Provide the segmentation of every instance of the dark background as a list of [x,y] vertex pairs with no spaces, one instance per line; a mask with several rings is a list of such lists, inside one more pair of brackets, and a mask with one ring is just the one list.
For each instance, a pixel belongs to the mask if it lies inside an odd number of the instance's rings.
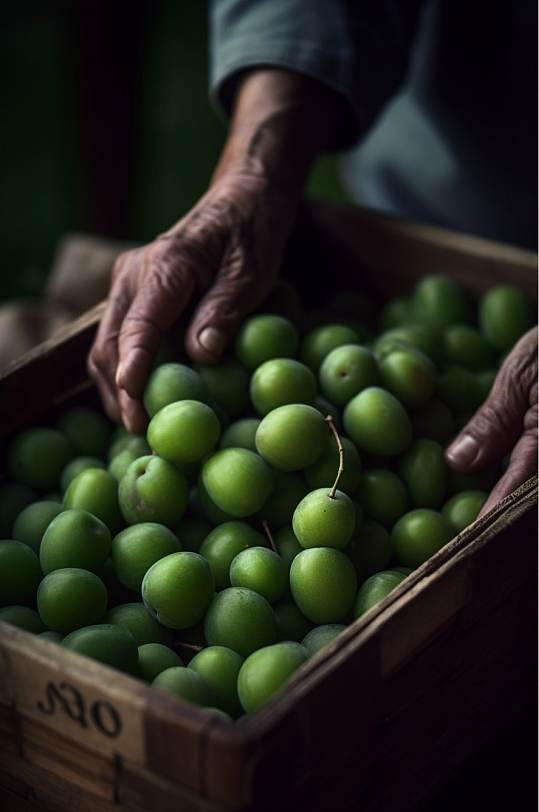
[[[3,15],[0,43],[1,108],[0,151],[2,178],[0,189],[0,300],[40,296],[57,241],[66,232],[78,230],[138,241],[147,241],[186,212],[205,190],[227,129],[207,100],[207,3],[203,0],[158,0],[154,2],[44,2],[23,3]],[[534,712],[529,723],[510,730],[450,791],[446,791],[435,806],[441,812],[469,802],[476,808],[509,809],[533,799],[536,782],[536,722]],[[333,157],[320,160],[311,179],[310,190],[333,200],[345,200]]]
[[[185,213],[205,190],[227,128],[208,101],[207,40],[207,3],[203,0],[158,0],[154,2],[63,2],[46,0],[40,3],[22,3],[4,13],[0,38],[1,113],[0,144],[3,179],[0,188],[0,299],[15,297],[31,298],[40,295],[58,238],[68,231],[79,230],[123,239],[147,241]],[[332,157],[320,160],[311,181],[311,189],[337,201],[344,198]]]

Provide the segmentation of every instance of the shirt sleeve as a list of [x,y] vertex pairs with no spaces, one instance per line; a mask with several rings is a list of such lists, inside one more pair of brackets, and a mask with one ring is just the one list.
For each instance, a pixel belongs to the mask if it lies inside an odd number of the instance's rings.
[[[386,2],[382,0],[252,0],[213,0],[210,4],[210,97],[219,110],[229,116],[238,79],[243,71],[259,67],[278,67],[299,73],[319,81],[342,96],[350,112],[349,122],[338,148],[352,146],[372,122],[383,105],[398,88],[405,75],[414,26],[421,2],[417,0]],[[402,13],[402,5],[406,6],[406,14]]]

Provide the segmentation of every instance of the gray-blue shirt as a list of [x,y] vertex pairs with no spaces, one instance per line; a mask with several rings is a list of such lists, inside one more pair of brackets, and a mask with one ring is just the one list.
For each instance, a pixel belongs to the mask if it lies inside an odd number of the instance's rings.
[[261,66],[276,66],[303,73],[334,89],[347,100],[351,120],[340,148],[347,150],[342,161],[343,179],[354,201],[375,209],[535,248],[537,225],[536,190],[537,164],[536,7],[526,0],[478,2],[467,0],[248,0],[213,0],[211,7],[211,93],[214,100],[228,114],[239,74]]

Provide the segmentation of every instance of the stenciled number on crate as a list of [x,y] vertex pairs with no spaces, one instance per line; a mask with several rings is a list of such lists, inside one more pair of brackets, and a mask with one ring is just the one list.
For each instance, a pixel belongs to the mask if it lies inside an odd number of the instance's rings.
[[80,691],[76,687],[65,682],[57,684],[49,680],[46,687],[46,701],[39,700],[35,703],[38,710],[47,715],[52,715],[61,710],[84,728],[93,727],[108,738],[114,738],[120,735],[122,728],[122,723],[120,715],[114,706],[106,700],[95,700],[88,705]]

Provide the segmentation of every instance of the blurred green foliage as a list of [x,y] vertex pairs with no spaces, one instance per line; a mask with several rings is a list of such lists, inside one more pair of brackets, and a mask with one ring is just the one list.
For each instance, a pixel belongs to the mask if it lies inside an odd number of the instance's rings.
[[[40,295],[57,241],[68,230],[89,230],[85,207],[85,174],[79,147],[76,73],[73,69],[71,31],[63,3],[50,0],[7,14],[0,37],[0,73],[3,77],[3,121],[0,146],[3,165],[0,206],[2,212],[0,236],[0,299]],[[198,0],[160,0],[151,6],[151,23],[144,29],[142,78],[139,98],[137,154],[134,169],[134,199],[128,201],[127,233],[112,235],[118,238],[147,241],[189,209],[206,188],[227,129],[207,100],[207,4]],[[316,194],[338,200],[345,199],[332,156],[321,159],[313,174],[309,188]]]

